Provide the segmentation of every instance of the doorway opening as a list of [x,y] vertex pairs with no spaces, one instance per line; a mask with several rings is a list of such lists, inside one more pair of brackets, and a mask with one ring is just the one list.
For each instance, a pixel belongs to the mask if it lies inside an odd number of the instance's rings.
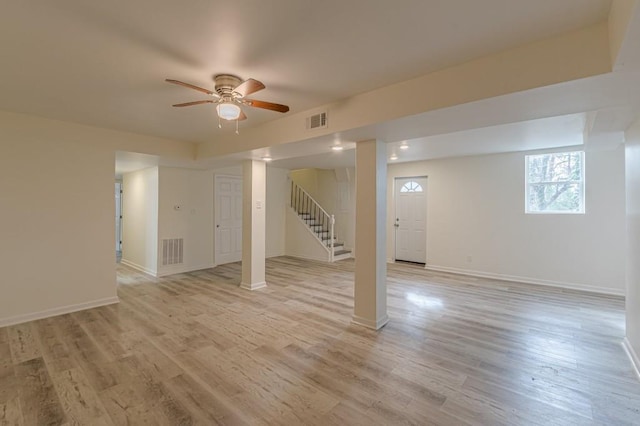
[[119,263],[122,257],[122,195],[123,191],[122,186],[122,182],[116,180],[115,185],[115,242],[116,262]]
[[410,177],[396,178],[394,188],[395,214],[394,220],[395,238],[395,251],[394,260],[422,264],[426,264],[427,220],[427,176],[421,177]]

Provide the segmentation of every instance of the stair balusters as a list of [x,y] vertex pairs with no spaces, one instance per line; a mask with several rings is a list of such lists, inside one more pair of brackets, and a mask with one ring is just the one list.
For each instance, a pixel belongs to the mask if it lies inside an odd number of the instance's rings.
[[330,262],[334,262],[334,249],[335,235],[334,233],[335,219],[334,215],[330,215],[302,188],[291,180],[291,206],[294,210],[306,223],[313,231],[316,235],[329,249]]

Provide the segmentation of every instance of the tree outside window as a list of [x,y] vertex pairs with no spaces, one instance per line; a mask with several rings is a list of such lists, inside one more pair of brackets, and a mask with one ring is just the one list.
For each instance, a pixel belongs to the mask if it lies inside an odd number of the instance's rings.
[[578,151],[526,156],[526,213],[584,213],[584,152]]

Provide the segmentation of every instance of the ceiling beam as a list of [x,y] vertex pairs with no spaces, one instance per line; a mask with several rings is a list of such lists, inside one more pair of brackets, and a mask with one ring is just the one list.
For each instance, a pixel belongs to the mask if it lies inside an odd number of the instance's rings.
[[612,68],[615,71],[627,70],[630,68],[640,69],[640,53],[637,48],[637,42],[640,38],[640,8],[638,0],[613,0],[608,20],[610,49]]
[[[207,158],[311,139],[437,110],[454,106],[604,74],[611,72],[608,26],[607,21],[593,26],[484,57],[414,79],[381,88],[311,110],[291,115],[245,130],[239,135],[224,135],[210,142],[200,144],[198,148],[198,159]],[[329,127],[325,129],[310,131],[305,129],[305,118],[318,111],[328,111]]]

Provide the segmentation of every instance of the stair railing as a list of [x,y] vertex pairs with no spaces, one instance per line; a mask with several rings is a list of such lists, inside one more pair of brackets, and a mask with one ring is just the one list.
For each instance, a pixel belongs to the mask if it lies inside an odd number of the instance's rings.
[[329,245],[330,255],[330,262],[334,263],[334,236],[335,216],[331,214],[330,219],[331,226],[330,235],[330,241]]
[[[305,215],[309,221],[313,221],[313,226],[315,230],[317,226],[320,226],[320,235],[324,235],[325,232],[329,234],[329,240],[328,244],[329,252],[329,261],[334,262],[334,248],[335,236],[334,232],[335,222],[335,217],[322,208],[318,202],[301,187],[291,180],[291,206],[298,215]],[[324,243],[323,238],[320,238],[320,240]]]

